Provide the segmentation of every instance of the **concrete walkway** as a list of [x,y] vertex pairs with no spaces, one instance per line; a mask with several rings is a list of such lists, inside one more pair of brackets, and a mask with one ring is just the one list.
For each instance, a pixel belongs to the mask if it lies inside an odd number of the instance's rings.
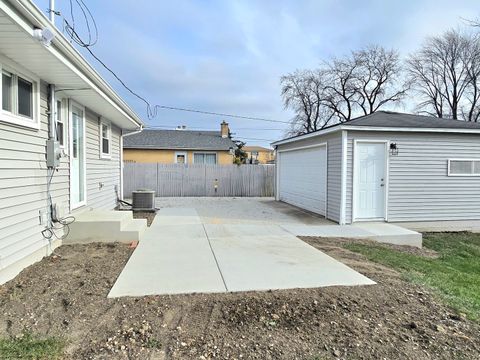
[[200,217],[196,208],[178,207],[167,207],[160,210],[151,226],[145,233],[139,245],[129,260],[110,292],[109,297],[222,292],[317,287],[339,285],[347,286],[375,284],[371,280],[302,241],[274,221],[262,221],[261,213],[251,214],[251,221],[244,221],[240,215],[224,214],[218,209],[209,209],[216,216]]

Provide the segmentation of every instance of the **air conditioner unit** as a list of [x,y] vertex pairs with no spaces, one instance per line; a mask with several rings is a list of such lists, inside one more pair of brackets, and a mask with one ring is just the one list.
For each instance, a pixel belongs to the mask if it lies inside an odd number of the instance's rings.
[[155,191],[147,190],[138,190],[132,192],[132,207],[134,211],[155,211]]

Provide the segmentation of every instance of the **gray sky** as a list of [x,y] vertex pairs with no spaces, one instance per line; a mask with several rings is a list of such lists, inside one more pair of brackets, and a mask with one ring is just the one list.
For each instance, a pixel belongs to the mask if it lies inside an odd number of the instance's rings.
[[[289,120],[293,114],[284,110],[280,96],[279,77],[298,68],[312,68],[332,56],[340,56],[370,43],[397,49],[404,56],[418,47],[426,36],[438,34],[450,28],[464,26],[463,18],[471,19],[480,16],[480,4],[478,0],[419,0],[393,1],[381,0],[253,1],[202,1],[182,0],[170,1],[84,0],[94,15],[99,29],[99,42],[91,49],[101,58],[132,88],[152,103],[164,105],[282,120]],[[86,58],[99,70],[149,125],[186,125],[191,128],[217,129],[224,118],[174,111],[162,110],[156,119],[148,121],[143,103],[130,95],[86,53]],[[251,144],[267,145],[272,140],[280,138],[288,125],[226,118],[237,137],[268,140],[244,140]],[[64,16],[69,17],[68,0],[56,0],[57,6]],[[48,6],[48,0],[36,0],[37,5],[44,11]],[[76,9],[77,23],[82,21],[81,11]]]

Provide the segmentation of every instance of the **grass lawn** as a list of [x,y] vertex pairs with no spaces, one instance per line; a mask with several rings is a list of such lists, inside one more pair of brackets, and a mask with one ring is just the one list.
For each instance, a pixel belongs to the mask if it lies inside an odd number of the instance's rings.
[[371,261],[377,262],[401,271],[411,281],[425,285],[433,289],[445,299],[448,304],[471,319],[480,322],[480,234],[461,232],[459,233],[425,233],[423,239],[423,246],[436,251],[440,254],[438,258],[430,258],[399,251],[380,244],[368,245],[351,243],[344,246],[350,250],[363,254]]
[[20,338],[0,339],[0,359],[33,359],[37,360],[43,359],[47,360],[54,359],[60,359],[62,355],[65,344],[63,340],[55,338],[40,339],[36,338],[29,334],[26,334]]

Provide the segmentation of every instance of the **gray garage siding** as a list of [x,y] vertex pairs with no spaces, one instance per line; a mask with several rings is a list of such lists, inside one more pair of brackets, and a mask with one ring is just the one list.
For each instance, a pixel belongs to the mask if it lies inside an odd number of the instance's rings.
[[348,131],[347,163],[346,222],[352,221],[353,157],[353,139],[368,139],[389,140],[396,143],[399,149],[399,156],[389,156],[390,165],[389,170],[388,222],[480,219],[480,177],[447,177],[447,159],[452,158],[471,158],[480,159],[480,135],[425,133],[404,133],[353,131]]
[[342,141],[341,132],[337,132],[332,134],[316,137],[278,146],[278,150],[285,150],[299,147],[315,145],[322,143],[327,142],[327,159],[328,163],[327,182],[327,218],[339,222],[340,218],[341,190],[341,169],[342,147]]

